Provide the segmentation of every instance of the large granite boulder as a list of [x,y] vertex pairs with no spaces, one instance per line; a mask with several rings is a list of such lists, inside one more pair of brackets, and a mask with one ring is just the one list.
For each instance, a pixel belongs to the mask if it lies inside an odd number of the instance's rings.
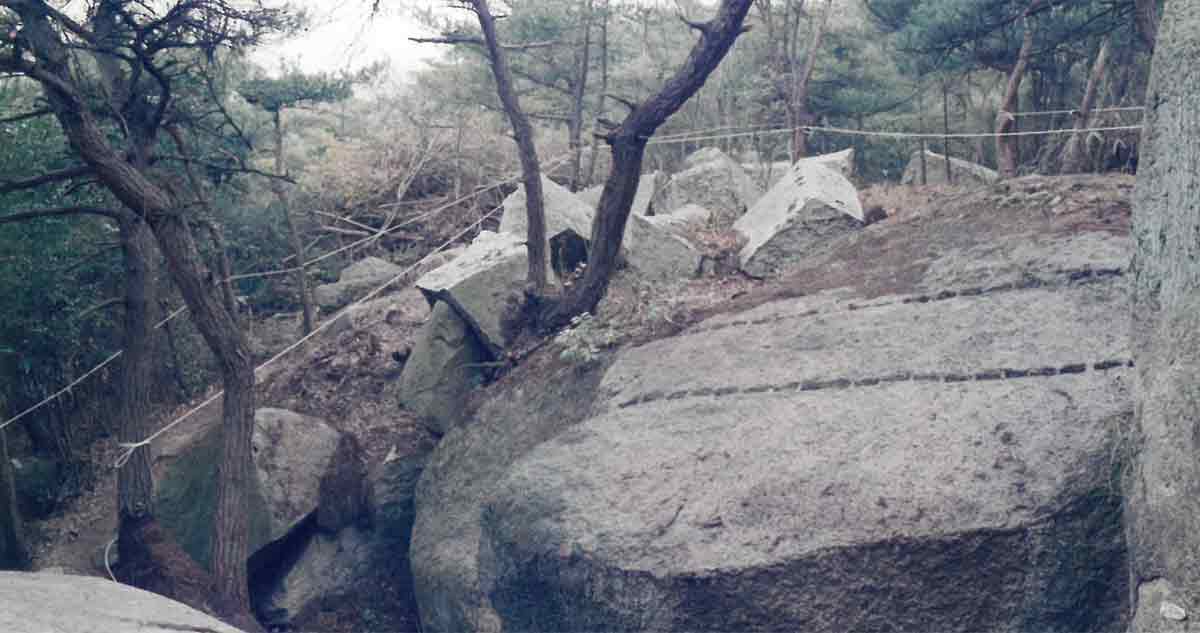
[[288,557],[295,557],[287,570],[256,596],[255,610],[259,620],[268,626],[277,628],[290,627],[293,623],[312,619],[325,600],[332,599],[353,587],[358,580],[372,573],[375,550],[371,532],[359,527],[348,527],[333,534],[315,531],[305,537]]
[[476,364],[492,359],[492,355],[476,334],[448,303],[438,300],[429,319],[423,327],[401,374],[399,398],[403,406],[428,424],[433,431],[442,434],[459,421],[462,413],[461,403],[468,393],[482,383],[483,374]]
[[763,277],[778,273],[789,265],[814,254],[827,247],[832,240],[861,228],[864,224],[864,214],[855,188],[846,178],[815,161],[800,161],[793,166],[786,177],[778,183],[745,215],[734,224],[734,229],[747,237],[747,242],[739,254],[742,268],[747,274]]
[[773,303],[735,318],[719,319],[689,335],[630,350],[619,357],[600,386],[606,412],[537,447],[511,468],[482,509],[481,583],[504,630],[1027,630],[1071,632],[1109,629],[1120,621],[1126,588],[1118,496],[1112,479],[1117,424],[1131,414],[1129,352],[1123,329],[1110,326],[1127,304],[1116,283],[972,295],[930,303],[897,296],[859,310],[825,297]]
[[417,280],[416,285],[425,295],[432,306],[438,301],[448,304],[478,338],[488,353],[498,355],[506,344],[501,322],[504,310],[510,296],[519,289],[527,273],[527,257],[523,233],[515,233],[482,231],[467,249],[450,263],[427,273]]
[[[998,172],[987,167],[951,156],[949,160],[952,180],[956,184],[975,183],[973,184],[994,184],[1000,180]],[[925,150],[926,185],[946,184],[946,156]],[[913,152],[901,178],[901,183],[909,185],[921,184],[921,158],[920,150]]]
[[699,152],[686,162],[683,170],[675,174],[657,196],[653,203],[656,214],[667,214],[688,204],[695,204],[711,210],[721,223],[727,226],[740,216],[762,196],[763,191],[745,172],[738,163],[714,148],[708,148]]
[[393,279],[404,271],[401,267],[376,257],[367,257],[350,265],[339,274],[339,282],[317,286],[313,292],[314,300],[323,310],[334,310],[352,302],[374,289]]
[[[748,174],[768,190],[773,187],[790,172],[792,165],[791,161],[775,161],[773,162],[745,163],[741,164]],[[839,173],[848,179],[854,175],[854,165],[855,151],[853,147],[841,151],[804,158],[797,162],[819,164]]]
[[[1129,313],[1124,272],[1128,257],[1127,214],[1110,205],[1060,206],[1048,217],[1042,204],[996,217],[982,201],[851,236],[846,249],[806,260],[791,279],[800,298],[770,300],[702,322],[679,335],[618,352],[612,364],[570,380],[570,368],[527,385],[517,375],[486,402],[471,424],[453,429],[438,446],[420,483],[411,557],[424,626],[431,631],[486,630],[801,630],[1108,631],[1121,627],[1129,593],[1119,495],[1115,494],[1119,427],[1132,415],[1130,352],[1121,318]],[[880,256],[861,261],[863,248]]]
[[104,579],[72,575],[0,571],[0,630],[10,633],[177,633],[181,631],[212,633],[240,633],[238,630],[194,609],[159,595]]
[[[256,477],[250,491],[250,550],[252,554],[268,545],[281,540],[318,508],[320,481],[336,452],[340,434],[323,420],[280,409],[262,408],[256,411],[252,443]],[[157,512],[160,522],[173,533],[185,550],[197,561],[207,565],[210,558],[212,514],[215,507],[216,491],[215,475],[220,456],[221,426],[214,426],[182,453],[170,460],[158,485]]]

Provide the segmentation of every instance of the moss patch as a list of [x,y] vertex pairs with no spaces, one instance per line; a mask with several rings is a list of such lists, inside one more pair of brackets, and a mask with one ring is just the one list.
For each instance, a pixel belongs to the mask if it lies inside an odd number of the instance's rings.
[[[160,523],[172,533],[186,552],[207,569],[211,569],[211,533],[217,493],[216,476],[220,456],[222,427],[217,426],[204,435],[191,450],[185,452],[170,465],[157,490],[157,513]],[[265,497],[256,478],[248,504],[250,515],[250,553],[258,550],[268,542],[272,527]]]

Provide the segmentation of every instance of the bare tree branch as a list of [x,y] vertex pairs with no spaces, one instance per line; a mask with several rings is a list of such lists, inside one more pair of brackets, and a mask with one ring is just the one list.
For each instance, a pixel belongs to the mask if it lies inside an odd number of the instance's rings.
[[45,185],[69,180],[91,174],[92,170],[90,166],[81,165],[54,172],[47,173],[36,177],[14,181],[0,181],[0,195],[26,189],[30,189]]
[[121,218],[124,212],[108,208],[84,206],[72,206],[70,207],[62,207],[19,211],[0,216],[0,224],[4,224],[38,219],[76,215],[97,215],[110,218],[115,220]]

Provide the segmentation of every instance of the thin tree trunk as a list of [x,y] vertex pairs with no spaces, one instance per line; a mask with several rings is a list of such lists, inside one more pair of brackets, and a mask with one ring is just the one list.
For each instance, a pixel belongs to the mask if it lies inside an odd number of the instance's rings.
[[42,85],[42,92],[75,153],[92,168],[99,182],[128,209],[136,209],[149,223],[175,283],[184,298],[203,337],[219,361],[226,389],[224,412],[224,443],[217,478],[217,505],[214,521],[213,555],[214,593],[221,598],[220,613],[236,626],[251,631],[262,630],[250,614],[246,563],[248,556],[248,485],[252,470],[251,435],[253,429],[254,375],[246,340],[210,282],[190,228],[174,197],[144,171],[125,159],[124,153],[114,148],[94,118],[70,70],[70,55],[61,35],[45,17],[40,3],[18,3],[14,8],[24,23],[23,32],[38,56],[37,74],[32,76]]
[[572,108],[569,123],[571,158],[569,189],[573,192],[580,190],[582,166],[582,134],[586,89],[590,67],[591,29],[594,11],[594,0],[588,0],[585,9],[586,15],[583,21],[584,35],[582,45],[577,51],[576,58],[577,70],[572,87]]
[[198,329],[214,353],[221,368],[224,388],[221,461],[217,465],[217,495],[212,534],[211,570],[214,578],[214,592],[219,598],[218,611],[234,625],[249,630],[261,629],[250,614],[247,566],[249,551],[248,501],[253,480],[251,442],[254,425],[254,370],[246,339],[203,274],[203,260],[188,226],[178,214],[160,215],[152,226],[175,282],[190,309]]
[[[120,377],[120,412],[117,433],[118,441],[128,443],[141,441],[151,433],[149,396],[151,381],[151,345],[154,330],[150,314],[156,295],[154,238],[142,218],[130,214],[120,220],[125,272],[125,297],[123,350]],[[118,470],[118,549],[124,562],[150,559],[147,543],[138,537],[140,525],[153,519],[154,509],[149,447],[141,447],[133,452],[128,462]],[[141,578],[136,576],[129,581],[135,586],[150,589]],[[134,564],[126,567],[132,571],[140,566]]]
[[1091,115],[1099,89],[1106,73],[1111,37],[1106,35],[1103,40],[1092,69],[1080,107],[1075,116],[1074,132],[1070,136],[1064,148],[1061,161],[1061,173],[1079,173],[1085,171],[1088,163],[1084,145],[1086,135],[1082,131],[1090,126]]
[[12,467],[7,449],[6,433],[5,429],[0,429],[0,570],[22,570],[28,568],[30,558],[24,535],[23,522],[17,505]]
[[[604,0],[603,17],[601,25],[601,86],[597,106],[598,117],[606,117],[606,98],[609,82],[609,55],[608,40],[609,18],[609,0]],[[600,136],[594,134],[592,139],[590,152],[586,171],[587,175],[586,181],[589,186],[594,182],[596,165],[600,148]]]
[[576,315],[594,311],[606,292],[611,275],[617,263],[627,221],[638,186],[647,142],[660,126],[699,90],[736,41],[753,0],[722,0],[715,17],[708,22],[690,24],[702,34],[684,63],[655,95],[638,105],[606,139],[612,148],[613,164],[601,196],[591,233],[591,248],[584,278],[545,319],[547,326],[563,325]]
[[[180,395],[180,400],[187,401],[192,397],[192,392],[188,385],[182,369],[182,359],[177,343],[175,330],[171,320],[166,320],[163,324],[164,333],[171,358],[172,374]],[[160,300],[160,310],[163,314],[164,319],[169,316],[167,303]]]
[[1022,19],[1023,33],[1022,45],[1019,50],[1017,60],[1010,74],[995,126],[998,170],[1001,178],[1012,178],[1018,174],[1019,160],[1016,137],[1003,135],[1016,131],[1016,119],[1014,115],[1019,109],[1020,86],[1028,65],[1033,46],[1033,32],[1031,14],[1044,0],[1033,0],[1025,11]]
[[[274,192],[283,214],[289,247],[295,260],[296,273],[295,277],[303,313],[303,334],[308,336],[313,330],[315,321],[313,301],[308,286],[307,274],[304,265],[306,259],[304,246],[287,199],[287,194],[281,181],[274,180]],[[273,111],[275,158],[275,174],[284,174],[283,135],[280,108]]]
[[209,234],[215,253],[216,263],[220,278],[218,282],[226,309],[237,322],[239,313],[237,298],[233,288],[232,278],[233,274],[227,247],[222,230],[215,220],[203,222],[203,226]]
[[544,295],[546,286],[546,236],[543,193],[540,167],[530,123],[522,109],[512,84],[512,78],[506,55],[499,42],[495,27],[494,17],[491,13],[487,0],[472,0],[473,7],[479,21],[484,37],[499,96],[512,126],[518,148],[526,196],[527,218],[527,250],[528,268],[526,284],[526,293],[536,296]]
[[953,184],[953,177],[950,150],[949,95],[949,84],[944,80],[941,82],[943,95],[943,148],[946,182],[948,184]]
[[793,152],[792,163],[808,155],[807,139],[803,127],[813,124],[813,116],[809,110],[808,104],[809,86],[816,62],[832,11],[832,0],[827,0],[825,10],[820,20],[814,27],[814,33],[807,52],[804,65],[795,79],[791,101],[794,112],[793,123]]
[[1152,51],[1156,45],[1159,22],[1157,0],[1135,0],[1135,19],[1138,36]]

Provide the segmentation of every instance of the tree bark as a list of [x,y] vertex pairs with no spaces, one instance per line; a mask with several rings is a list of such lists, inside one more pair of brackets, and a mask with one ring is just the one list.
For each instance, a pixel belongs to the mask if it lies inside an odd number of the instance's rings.
[[[1200,614],[1200,534],[1195,525],[1200,512],[1200,392],[1200,240],[1200,140],[1200,3],[1175,0],[1167,2],[1153,58],[1146,108],[1141,156],[1134,193],[1133,231],[1135,240],[1132,350],[1136,367],[1134,417],[1131,425],[1119,434],[1127,440],[1122,455],[1124,513],[1135,615],[1128,630],[1150,632],[1183,630]],[[1163,617],[1165,601],[1183,609],[1188,622],[1176,622]]]
[[[275,195],[280,206],[285,223],[289,247],[295,260],[296,273],[295,277],[303,313],[303,334],[307,336],[313,331],[315,321],[313,300],[308,287],[307,273],[304,264],[306,260],[305,249],[290,207],[282,181],[274,180],[273,185]],[[280,109],[272,110],[274,130],[275,172],[279,175],[284,174],[283,134]]]
[[1023,36],[1017,59],[1009,76],[1003,100],[995,123],[998,170],[1001,178],[1012,178],[1018,174],[1019,166],[1018,146],[1016,137],[1003,135],[1016,131],[1016,119],[1014,115],[1019,109],[1020,86],[1028,66],[1033,47],[1032,12],[1042,4],[1045,0],[1033,0],[1024,12],[1022,19]]
[[93,117],[87,101],[74,76],[67,47],[39,3],[18,3],[12,8],[17,11],[36,61],[3,60],[40,84],[47,101],[74,151],[91,167],[100,183],[119,201],[148,221],[173,277],[201,333],[221,365],[225,390],[223,451],[217,474],[218,496],[214,522],[213,555],[214,593],[219,597],[221,615],[239,627],[261,630],[250,615],[246,563],[248,556],[247,487],[252,466],[250,446],[253,427],[254,377],[248,346],[232,315],[227,312],[210,278],[186,220],[179,212],[181,205],[151,175],[126,160],[123,152],[117,150]]
[[1140,39],[1153,51],[1156,45],[1159,22],[1157,0],[1135,0],[1135,17],[1136,29]]
[[654,96],[637,106],[606,139],[612,148],[613,164],[601,196],[591,234],[591,248],[584,278],[544,319],[547,326],[554,327],[566,324],[573,316],[594,311],[605,294],[620,251],[627,221],[638,186],[647,141],[663,123],[696,93],[732,47],[743,30],[743,22],[754,0],[722,0],[715,17],[709,22],[691,25],[701,33],[686,61]]
[[1060,172],[1066,174],[1086,171],[1087,159],[1085,148],[1085,133],[1081,131],[1087,129],[1090,125],[1091,114],[1102,82],[1106,72],[1111,36],[1105,36],[1093,65],[1081,104],[1075,115],[1074,131],[1070,136],[1063,150]]
[[28,568],[30,559],[24,535],[23,523],[17,505],[12,467],[7,449],[6,433],[5,429],[0,429],[0,570],[22,570]]
[[547,283],[546,272],[546,246],[547,242],[540,166],[530,123],[522,108],[513,87],[512,76],[506,56],[497,36],[494,17],[491,13],[487,0],[471,0],[483,33],[490,63],[497,86],[497,92],[512,126],[519,153],[526,196],[527,222],[528,227],[526,241],[528,265],[526,284],[526,294],[538,296],[544,295]]
[[[154,330],[150,314],[155,301],[154,238],[143,220],[131,213],[122,217],[119,223],[124,258],[125,278],[123,353],[121,359],[119,420],[117,432],[118,441],[129,443],[141,441],[151,433],[149,393],[152,380],[150,356]],[[118,549],[123,560],[140,560],[148,557],[147,544],[137,537],[139,524],[153,518],[154,512],[150,452],[146,446],[134,451],[127,463],[118,470]],[[147,589],[152,588],[132,577],[131,584]]]
[[815,120],[808,107],[810,82],[832,10],[832,0],[827,0],[825,10],[819,22],[814,25],[814,32],[801,70],[795,75],[791,100],[793,115],[793,145],[792,163],[808,155],[807,138],[803,128],[812,124]]

